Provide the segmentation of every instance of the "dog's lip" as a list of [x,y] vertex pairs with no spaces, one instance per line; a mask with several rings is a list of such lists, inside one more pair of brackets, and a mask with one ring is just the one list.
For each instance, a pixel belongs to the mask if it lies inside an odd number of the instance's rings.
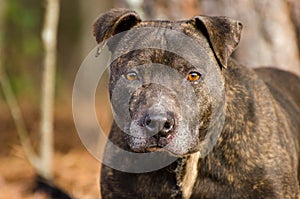
[[150,151],[148,152],[152,152],[160,150],[167,146],[171,141],[173,139],[174,135],[173,131],[172,133],[169,134],[165,137],[154,137],[156,136],[150,138],[149,142],[145,148],[145,150]]
[[161,148],[157,146],[149,146],[151,147],[147,147],[146,150],[146,151],[150,152],[154,152],[160,150]]
[[174,136],[174,133],[169,133],[166,137],[167,140],[171,140]]

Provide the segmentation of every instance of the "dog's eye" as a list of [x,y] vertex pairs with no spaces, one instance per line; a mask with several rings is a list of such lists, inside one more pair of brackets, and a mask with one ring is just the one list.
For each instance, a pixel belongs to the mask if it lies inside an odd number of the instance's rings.
[[138,79],[138,76],[136,72],[130,71],[132,72],[129,72],[125,74],[125,78],[130,81],[133,81]]
[[187,77],[187,79],[191,82],[196,82],[200,80],[201,76],[201,74],[197,72],[190,72]]

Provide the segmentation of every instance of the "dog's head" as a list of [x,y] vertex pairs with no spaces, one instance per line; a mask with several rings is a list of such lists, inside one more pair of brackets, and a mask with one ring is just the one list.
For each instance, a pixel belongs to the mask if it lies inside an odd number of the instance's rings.
[[242,26],[240,22],[224,17],[217,17],[197,16],[189,20],[181,21],[142,21],[135,11],[123,9],[115,9],[101,15],[94,24],[94,34],[98,43],[106,41],[112,53],[112,61],[110,65],[110,95],[115,115],[116,122],[123,131],[129,148],[136,152],[144,152],[164,149],[175,155],[180,156],[201,150],[209,129],[217,130],[210,126],[217,125],[215,110],[222,112],[224,107],[219,105],[224,102],[224,80],[222,76],[222,70],[226,70],[228,59],[239,43]]

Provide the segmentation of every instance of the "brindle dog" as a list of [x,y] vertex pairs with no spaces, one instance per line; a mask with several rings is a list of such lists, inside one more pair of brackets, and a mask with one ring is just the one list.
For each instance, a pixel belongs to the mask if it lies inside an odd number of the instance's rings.
[[[237,199],[248,198],[268,198],[272,199],[293,198],[299,198],[299,161],[300,109],[300,78],[290,73],[273,68],[252,69],[245,67],[233,60],[230,56],[239,43],[242,27],[241,23],[226,17],[197,16],[189,20],[177,21],[142,21],[136,12],[125,9],[115,9],[101,15],[94,24],[94,34],[98,43],[102,42],[122,32],[130,30],[142,30],[133,35],[129,32],[122,35],[123,45],[117,41],[107,43],[113,54],[120,51],[127,52],[117,58],[110,64],[110,96],[115,88],[118,81],[123,80],[122,89],[130,93],[129,110],[134,125],[129,126],[133,134],[126,133],[114,122],[112,126],[109,138],[114,144],[123,149],[137,153],[148,153],[163,149],[173,156],[179,157],[176,161],[162,169],[144,173],[134,173],[124,172],[102,165],[101,182],[101,192],[102,198],[196,198],[233,198]],[[147,81],[147,72],[142,77],[136,66],[150,63],[166,65],[177,71],[189,84],[196,98],[193,104],[186,103],[186,111],[191,112],[195,107],[199,110],[197,115],[187,119],[171,89]],[[201,156],[202,145],[212,119],[212,104],[215,100],[207,86],[204,81],[217,74],[219,83],[210,87],[219,86],[224,87],[225,97],[222,101],[224,105],[224,123],[216,143],[211,151],[205,156]],[[165,33],[166,29],[184,33],[200,45],[199,50],[182,44],[186,57],[198,61],[202,66],[196,68],[184,58],[166,50],[156,49],[137,49],[133,51],[127,51],[130,47],[159,41],[164,42],[181,42],[175,35]],[[135,90],[130,91],[131,85],[138,81],[143,81],[142,85]],[[153,34],[142,32],[144,27],[154,28],[157,32]],[[110,152],[106,151],[105,157],[111,156]],[[196,51],[201,57],[193,57]],[[153,136],[142,136],[150,132]],[[144,70],[152,70],[150,66]],[[207,68],[213,69],[208,73]],[[206,66],[204,71],[200,67]]]

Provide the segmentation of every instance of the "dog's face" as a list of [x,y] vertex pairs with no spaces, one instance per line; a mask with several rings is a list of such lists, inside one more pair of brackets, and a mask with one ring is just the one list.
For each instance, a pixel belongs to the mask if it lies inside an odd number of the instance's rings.
[[[123,131],[123,135],[130,149],[136,152],[146,152],[164,149],[174,155],[180,156],[199,151],[206,137],[210,125],[212,125],[213,109],[217,107],[221,99],[220,95],[223,91],[224,81],[222,77],[222,70],[226,68],[228,58],[238,44],[241,30],[241,23],[225,18],[199,16],[190,20],[174,22],[166,21],[141,21],[138,15],[134,12],[129,10],[120,9],[111,11],[100,16],[94,26],[94,33],[99,43],[119,33],[116,40],[108,40],[109,47],[112,52],[112,62],[110,66],[110,95],[115,115],[116,122]],[[217,94],[211,94],[216,90]],[[185,37],[190,38],[185,41]]]

